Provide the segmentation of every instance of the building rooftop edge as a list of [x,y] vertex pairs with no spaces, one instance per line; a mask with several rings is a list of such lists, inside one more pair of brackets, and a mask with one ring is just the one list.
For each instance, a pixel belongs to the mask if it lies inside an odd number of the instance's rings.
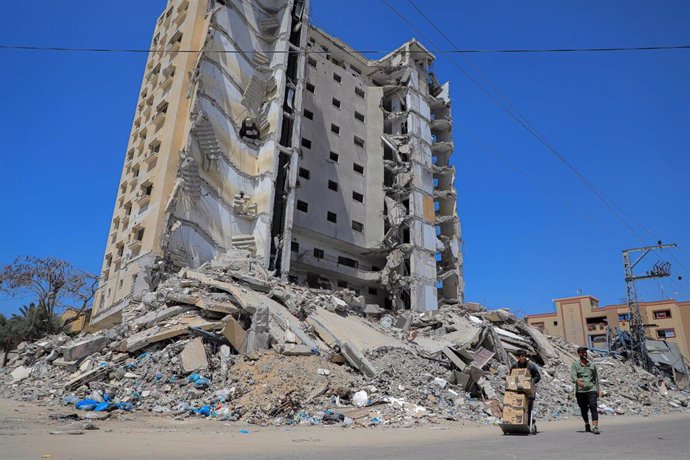
[[[670,303],[675,303],[677,306],[690,307],[690,300],[686,301],[679,301],[675,299],[667,299],[665,300],[661,300],[645,302],[639,302],[639,305],[644,306],[662,305]],[[610,305],[597,307],[592,311],[613,310],[621,308],[627,308],[627,304],[612,304]],[[538,318],[543,317],[556,316],[557,312],[546,313],[526,314],[524,318]],[[598,301],[598,299],[592,296],[577,296],[566,298],[554,299],[554,301],[561,300],[583,298],[592,298]]]
[[555,302],[563,300],[570,300],[586,298],[590,298],[599,302],[598,298],[591,295],[580,295],[578,296],[555,298],[551,300]]
[[405,42],[382,57],[378,59],[370,59],[363,55],[341,39],[329,33],[310,22],[309,27],[342,48],[350,54],[369,65],[374,66],[381,63],[386,60],[396,53],[408,46],[416,46],[429,55],[433,61],[436,59],[435,55],[428,50],[419,40],[413,37],[413,38]]

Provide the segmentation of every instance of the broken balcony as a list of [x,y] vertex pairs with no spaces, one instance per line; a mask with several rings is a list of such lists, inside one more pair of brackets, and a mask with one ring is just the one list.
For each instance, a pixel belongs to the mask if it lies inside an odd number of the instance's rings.
[[189,4],[189,0],[182,0],[179,4],[177,8],[177,12],[186,12],[188,8]]
[[173,21],[178,27],[182,25],[186,18],[186,10],[182,10],[182,11],[178,9],[178,13],[176,17],[175,17]]
[[433,118],[431,121],[431,129],[434,130],[448,130],[451,128],[452,124],[451,120],[449,118],[443,117],[439,117],[437,118]]
[[162,126],[165,121],[166,117],[166,112],[162,111],[158,111],[160,112],[157,112],[152,121],[155,127],[156,131],[158,131]]

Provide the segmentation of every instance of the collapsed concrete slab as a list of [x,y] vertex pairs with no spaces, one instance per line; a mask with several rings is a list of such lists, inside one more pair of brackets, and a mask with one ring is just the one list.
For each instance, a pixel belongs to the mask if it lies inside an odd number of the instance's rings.
[[182,317],[177,324],[172,325],[162,328],[158,327],[154,327],[133,335],[125,339],[121,344],[120,351],[134,352],[154,343],[179,336],[189,334],[188,328],[193,327],[205,330],[219,330],[223,328],[222,322],[209,321],[195,315]]

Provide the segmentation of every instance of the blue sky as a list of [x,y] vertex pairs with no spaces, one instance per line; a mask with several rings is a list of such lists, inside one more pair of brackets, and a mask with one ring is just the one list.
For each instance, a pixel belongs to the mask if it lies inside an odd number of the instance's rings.
[[[646,227],[632,226],[649,243],[659,238],[682,245],[671,260],[675,273],[686,279],[646,282],[640,290],[644,301],[662,297],[690,298],[690,50],[652,52],[506,55],[486,54],[451,57],[485,85],[497,88],[553,145],[612,201]],[[621,249],[641,245],[640,241],[561,163],[450,63],[440,52],[434,69],[441,80],[452,80],[456,178],[463,230],[467,298],[494,307],[509,307],[524,313],[551,311],[553,298],[585,293],[598,296],[603,304],[617,302],[625,295]],[[146,55],[75,53],[0,50],[0,208],[0,264],[10,263],[17,255],[55,256],[67,259],[82,269],[99,272]],[[416,0],[422,9],[458,46],[465,49],[603,47],[690,44],[690,3],[681,1],[488,2]],[[0,14],[0,43],[70,47],[147,48],[156,18],[166,3],[160,0],[105,2],[68,0],[60,2],[44,1],[6,2]],[[360,49],[390,50],[414,36],[434,48],[379,0],[312,1],[312,13],[318,25]],[[403,0],[391,2],[438,46],[446,50],[451,46]],[[0,294],[0,313],[12,312],[27,299],[12,299]]]

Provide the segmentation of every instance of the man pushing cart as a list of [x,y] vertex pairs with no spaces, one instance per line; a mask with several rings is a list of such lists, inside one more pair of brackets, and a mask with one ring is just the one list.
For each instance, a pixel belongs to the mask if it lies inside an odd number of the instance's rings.
[[518,362],[511,367],[510,372],[506,379],[506,388],[504,399],[503,418],[500,426],[505,434],[536,434],[537,429],[533,419],[534,403],[536,395],[536,384],[542,379],[536,365],[527,359],[527,351],[518,349],[517,354]]

